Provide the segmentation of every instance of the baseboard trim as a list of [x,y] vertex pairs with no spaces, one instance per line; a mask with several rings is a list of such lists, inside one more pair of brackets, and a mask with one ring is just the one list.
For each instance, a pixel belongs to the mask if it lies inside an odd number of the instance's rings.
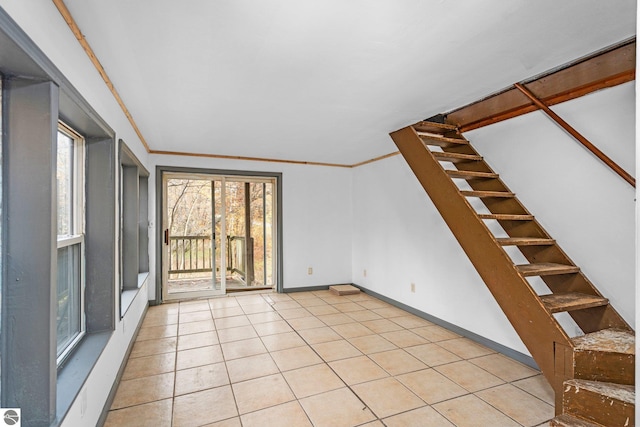
[[540,370],[534,359],[530,356],[522,353],[482,336],[451,323],[430,314],[421,311],[415,308],[395,300],[356,284],[351,284],[357,287],[363,292],[404,310],[408,312],[431,322],[487,347],[528,366],[538,370]]
[[318,286],[302,287],[284,288],[282,293],[291,293],[309,291],[313,291],[328,290],[330,286],[334,286],[332,285],[316,285]]

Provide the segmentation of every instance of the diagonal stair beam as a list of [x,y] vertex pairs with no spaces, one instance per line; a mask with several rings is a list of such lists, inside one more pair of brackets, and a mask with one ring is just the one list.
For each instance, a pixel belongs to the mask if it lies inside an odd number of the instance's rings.
[[546,104],[536,97],[533,93],[520,83],[513,85],[532,101],[536,106],[542,110],[552,119],[579,142],[626,181],[635,188],[636,187],[635,178],[627,172],[609,157],[605,154],[574,128],[565,121],[557,114],[550,109]]

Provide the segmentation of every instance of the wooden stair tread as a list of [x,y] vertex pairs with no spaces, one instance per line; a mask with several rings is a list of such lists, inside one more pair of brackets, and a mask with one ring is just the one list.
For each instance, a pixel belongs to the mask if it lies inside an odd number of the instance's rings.
[[458,128],[454,125],[440,123],[424,121],[415,124],[413,127],[417,132],[440,133],[457,132]]
[[461,194],[467,197],[491,198],[511,198],[515,197],[515,193],[510,192],[494,191],[485,191],[465,190],[461,190]]
[[490,172],[467,171],[465,170],[446,170],[446,172],[451,178],[472,179],[492,179],[500,177],[498,174]]
[[539,296],[549,313],[555,313],[569,311],[573,311],[596,307],[603,306],[608,304],[608,299],[599,296],[573,292],[568,293],[558,293]]
[[619,353],[631,355],[635,355],[635,336],[633,332],[619,329],[605,329],[587,334],[572,339],[575,350],[592,351],[602,351]]
[[553,418],[550,422],[550,426],[555,427],[602,427],[602,425],[593,423],[567,414],[563,414]]
[[482,219],[506,220],[513,220],[520,221],[533,220],[535,216],[528,214],[479,214],[478,216]]
[[455,138],[447,137],[437,134],[425,132],[417,132],[417,134],[423,142],[427,145],[432,145],[436,146],[447,147],[459,145],[468,145],[468,140],[460,138]]
[[482,156],[456,153],[444,152],[432,152],[433,156],[440,161],[445,161],[455,163],[477,161],[481,161],[483,160]]
[[531,264],[516,265],[516,267],[521,274],[526,277],[533,276],[555,275],[576,273],[580,271],[580,268],[576,266],[554,263],[535,263]]
[[620,384],[597,381],[584,380],[580,379],[571,379],[564,382],[565,388],[565,392],[569,387],[573,387],[579,390],[581,389],[590,391],[594,393],[632,405],[635,405],[635,386],[631,385]]
[[508,238],[497,238],[496,240],[500,245],[505,246],[537,246],[552,245],[556,243],[554,239],[534,237],[510,237]]

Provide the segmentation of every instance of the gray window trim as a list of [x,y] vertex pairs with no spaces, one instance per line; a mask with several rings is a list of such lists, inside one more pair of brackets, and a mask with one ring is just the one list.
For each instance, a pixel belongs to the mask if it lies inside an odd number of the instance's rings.
[[[0,346],[2,350],[0,394],[1,407],[22,407],[23,425],[57,425],[61,423],[109,340],[115,325],[115,267],[116,245],[115,182],[116,160],[115,133],[45,55],[0,7],[0,72],[4,77],[3,97],[3,181],[2,208],[12,208],[2,219],[2,312]],[[56,368],[55,345],[55,264],[54,181],[57,123],[60,119],[83,135],[86,143],[86,221],[85,238],[87,267],[85,301],[87,335],[62,367]],[[35,192],[40,197],[25,199],[19,189],[21,185]],[[24,250],[26,241],[39,253],[28,254]],[[42,261],[33,263],[34,256]]]

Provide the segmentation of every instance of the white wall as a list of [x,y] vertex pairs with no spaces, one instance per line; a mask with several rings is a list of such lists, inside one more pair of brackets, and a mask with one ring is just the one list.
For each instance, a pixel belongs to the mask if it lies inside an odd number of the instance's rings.
[[[634,293],[635,289],[635,216],[634,189],[588,153],[541,113],[533,113],[470,132],[466,136],[569,255],[631,324],[635,321]],[[403,158],[396,157],[354,169],[353,278],[355,283],[433,315],[521,352],[528,353]],[[629,83],[556,106],[555,110],[631,173],[635,175],[635,141],[634,130],[635,110],[634,83]],[[416,293],[409,292],[411,282],[416,283]]]
[[[245,161],[199,157],[150,155],[151,169],[150,186],[155,187],[155,166],[175,166],[227,170],[269,172],[282,172],[283,256],[284,261],[283,276],[283,288],[292,288],[347,283],[351,283],[351,169],[346,168],[267,162]],[[155,273],[155,238],[157,225],[155,220],[150,232],[150,243],[152,250],[150,270]],[[152,191],[150,202],[155,215],[156,196]],[[150,286],[150,298],[155,298],[155,290]],[[308,274],[308,267],[313,269],[313,275]]]
[[[353,282],[376,292],[522,352],[526,352],[525,348],[435,207],[402,157],[396,156],[357,168],[353,172],[353,237]],[[415,283],[415,293],[410,292],[410,283]]]

